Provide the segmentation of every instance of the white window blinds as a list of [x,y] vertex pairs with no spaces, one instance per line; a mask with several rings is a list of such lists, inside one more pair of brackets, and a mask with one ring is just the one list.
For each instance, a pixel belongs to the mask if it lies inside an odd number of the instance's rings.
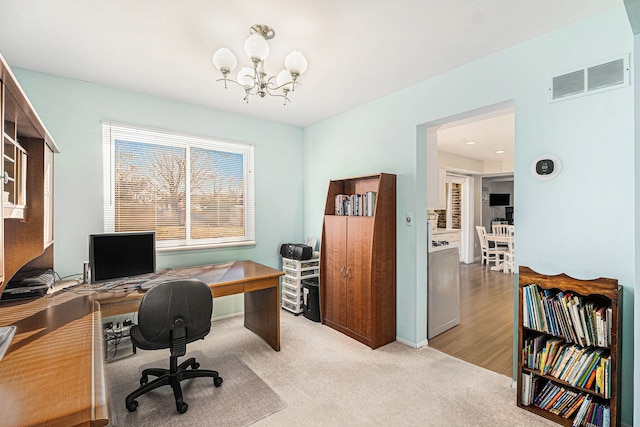
[[207,246],[255,244],[253,146],[133,126],[103,122],[104,222],[104,232],[139,231],[156,230],[157,248],[189,248]]

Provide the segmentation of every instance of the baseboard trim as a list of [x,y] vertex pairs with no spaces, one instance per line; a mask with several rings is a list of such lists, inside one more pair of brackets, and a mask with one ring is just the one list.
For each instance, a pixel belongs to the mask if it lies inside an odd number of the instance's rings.
[[213,317],[211,320],[212,320],[212,322],[223,320],[240,316],[244,316],[244,312],[239,312],[241,313],[234,313],[222,316]]
[[422,341],[418,343],[415,343],[396,336],[396,341],[397,341],[412,348],[420,348],[426,345],[427,344],[427,340]]

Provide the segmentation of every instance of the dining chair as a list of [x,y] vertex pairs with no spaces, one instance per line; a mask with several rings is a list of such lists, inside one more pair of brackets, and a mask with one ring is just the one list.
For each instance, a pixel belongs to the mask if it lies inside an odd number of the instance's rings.
[[[509,227],[513,227],[512,225],[497,223],[492,223],[492,232],[494,235],[501,236],[508,236],[510,235],[509,231]],[[497,245],[496,246],[500,247],[506,250],[507,250],[507,244],[505,243],[500,242],[495,244]]]
[[501,255],[505,252],[505,248],[495,247],[490,247],[489,242],[487,238],[486,228],[483,226],[476,226],[481,248],[481,264],[485,264],[489,265],[493,261],[497,266],[501,259]]
[[[514,241],[512,237],[507,243],[507,250],[503,254],[503,273],[509,273],[514,274],[515,264]],[[508,230],[510,236],[513,237],[514,227],[515,226],[511,225]]]
[[492,224],[492,233],[499,236],[507,236],[509,232],[509,227],[514,227],[507,224],[499,224],[496,223]]

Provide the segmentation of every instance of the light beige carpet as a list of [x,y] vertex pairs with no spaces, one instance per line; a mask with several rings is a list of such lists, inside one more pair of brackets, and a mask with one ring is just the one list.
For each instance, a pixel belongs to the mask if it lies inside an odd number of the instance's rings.
[[[413,426],[426,427],[551,427],[557,425],[516,406],[516,394],[511,378],[470,364],[428,347],[417,349],[395,342],[374,350],[326,326],[282,310],[281,315],[281,352],[276,352],[260,338],[243,326],[243,316],[213,322],[211,333],[203,340],[189,344],[188,351],[209,354],[231,354],[246,365],[286,402],[286,407],[256,421],[254,427],[310,426],[325,427]],[[191,421],[173,414],[175,407],[172,401],[167,405],[167,420],[157,415],[151,424],[195,427],[216,425],[215,408],[212,404],[210,418]],[[224,367],[216,366],[225,382],[219,389],[206,388],[212,397],[225,389],[231,379]],[[187,416],[203,402],[213,401],[213,397],[201,399],[190,398],[187,392],[185,400],[190,406]],[[111,381],[118,372],[120,364],[109,362],[106,380]],[[118,356],[135,361],[141,354],[127,358],[128,342],[123,342],[118,351]],[[142,415],[146,402],[141,397],[138,411]],[[137,420],[130,419],[130,425],[137,426]],[[118,404],[110,395],[110,405]],[[133,388],[139,379],[134,378]]]
[[[188,352],[179,362],[195,356],[201,368],[217,370],[224,381],[220,387],[214,387],[212,378],[194,378],[182,382],[183,398],[189,405],[188,411],[183,414],[177,413],[172,390],[170,386],[161,387],[138,398],[139,406],[135,412],[129,413],[125,406],[125,397],[139,386],[140,373],[144,368],[153,367],[168,368],[169,350],[147,352],[139,350],[137,355],[129,357],[122,357],[107,364],[107,375],[109,383],[110,426],[173,426],[178,425],[205,426],[247,426],[286,407],[286,403],[257,375],[232,353],[207,355],[201,351]],[[167,357],[158,359],[161,354]]]

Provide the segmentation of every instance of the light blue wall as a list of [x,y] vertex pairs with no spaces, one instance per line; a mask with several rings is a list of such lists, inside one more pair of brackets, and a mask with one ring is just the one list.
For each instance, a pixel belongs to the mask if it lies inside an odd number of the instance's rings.
[[[158,268],[175,267],[236,260],[250,259],[280,269],[279,245],[284,242],[303,241],[303,187],[300,179],[291,179],[302,175],[302,156],[303,129],[181,103],[88,83],[14,68],[17,77],[60,149],[55,158],[54,254],[56,271],[62,276],[82,272],[82,262],[88,258],[88,234],[103,231],[102,151],[101,120],[109,120],[255,144],[256,246],[233,249],[187,251],[158,254]],[[242,311],[242,296],[215,299],[214,314],[219,317]],[[240,98],[229,102],[241,102]]]
[[[633,52],[633,36],[624,9],[621,7],[503,51],[407,89],[305,128],[305,235],[320,235],[327,184],[330,179],[382,171],[397,174],[397,336],[403,341],[417,345],[426,339],[426,180],[425,124],[492,104],[513,100],[515,107],[515,206],[517,229],[518,263],[545,274],[566,273],[577,278],[616,277],[624,288],[622,386],[623,421],[631,423],[633,404],[633,291],[635,284],[635,213],[633,88],[629,87],[550,104],[547,91],[550,76],[601,63]],[[553,181],[536,181],[530,173],[530,161],[545,152],[561,158],[563,172]],[[416,227],[406,227],[403,220],[405,212],[416,212]]]

